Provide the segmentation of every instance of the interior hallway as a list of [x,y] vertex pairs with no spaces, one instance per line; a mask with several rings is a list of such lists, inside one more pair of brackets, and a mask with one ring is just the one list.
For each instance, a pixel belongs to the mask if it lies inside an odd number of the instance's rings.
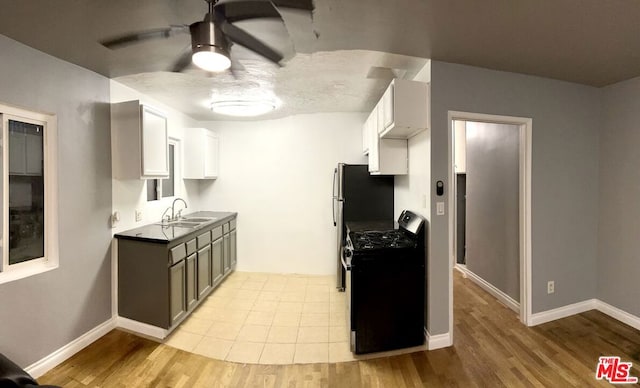
[[640,332],[595,310],[531,328],[522,325],[515,314],[469,280],[454,271],[454,347],[372,360],[337,363],[278,365],[243,364],[216,360],[187,352],[116,330],[111,332],[42,377],[39,382],[70,387],[102,386],[153,387],[157,386],[218,387],[345,386],[349,387],[370,386],[399,387],[428,386],[490,386],[494,387],[539,386],[552,387],[583,386],[610,386],[594,379],[598,356],[613,355],[634,363],[631,375],[640,377]]

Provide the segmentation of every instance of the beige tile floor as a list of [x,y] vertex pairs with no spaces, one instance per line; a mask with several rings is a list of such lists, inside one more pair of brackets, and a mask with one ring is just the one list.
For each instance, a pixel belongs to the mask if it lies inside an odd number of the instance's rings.
[[220,285],[164,343],[168,345],[191,352],[217,359],[243,363],[278,364],[341,362],[355,360],[349,349],[346,313],[345,294],[336,291],[334,276],[288,275],[234,272]]

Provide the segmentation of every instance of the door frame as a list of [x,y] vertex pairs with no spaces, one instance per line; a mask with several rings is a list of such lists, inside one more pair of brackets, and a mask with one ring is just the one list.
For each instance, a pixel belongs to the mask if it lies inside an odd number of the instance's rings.
[[449,233],[448,231],[449,247],[449,331],[453,337],[453,272],[455,264],[455,221],[454,216],[455,202],[455,182],[453,142],[455,129],[453,125],[454,120],[516,125],[519,129],[520,142],[519,147],[519,237],[520,287],[520,310],[519,317],[521,322],[528,326],[532,326],[531,255],[531,194],[532,188],[531,184],[532,146],[532,118],[508,116],[456,111],[448,111],[448,178],[449,184],[447,197],[448,203]]

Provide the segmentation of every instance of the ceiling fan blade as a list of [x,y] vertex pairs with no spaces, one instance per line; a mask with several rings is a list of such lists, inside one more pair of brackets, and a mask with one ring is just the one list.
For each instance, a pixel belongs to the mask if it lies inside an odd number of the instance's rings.
[[161,28],[138,32],[100,41],[100,44],[110,49],[118,49],[133,44],[155,39],[165,38],[169,38],[176,35],[184,33],[188,33],[188,26],[177,25],[175,26],[171,26],[167,28]]
[[270,0],[274,5],[279,8],[288,8],[301,10],[312,11],[315,9],[314,0]]
[[178,60],[173,64],[171,71],[174,72],[181,72],[184,70],[191,64],[192,60],[192,50],[190,44],[188,47],[184,49]]
[[220,0],[215,6],[216,12],[220,12],[224,17],[224,19],[231,23],[239,21],[261,18],[273,18],[283,21],[280,14],[271,1],[267,0]]
[[253,51],[262,56],[277,64],[283,59],[283,55],[265,44],[243,30],[223,20],[220,23],[220,27],[226,37],[233,42],[243,46],[248,49]]

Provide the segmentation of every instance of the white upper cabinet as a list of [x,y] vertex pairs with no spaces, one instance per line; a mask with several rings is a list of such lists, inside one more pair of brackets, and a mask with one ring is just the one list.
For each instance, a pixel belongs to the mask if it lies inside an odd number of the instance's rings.
[[408,174],[408,148],[406,139],[383,139],[378,136],[379,130],[382,126],[384,122],[383,102],[379,102],[369,119],[370,138],[370,142],[368,158],[368,168],[371,175],[404,175]]
[[363,125],[363,153],[368,156],[369,172],[373,175],[408,175],[408,139],[429,127],[429,84],[415,81],[394,79],[389,86]]
[[219,171],[219,139],[217,135],[211,131],[207,131],[205,135],[205,146],[204,169],[204,178],[217,178]]
[[429,125],[429,84],[416,81],[394,79],[388,87],[379,103],[382,107],[381,112],[381,124],[379,127],[379,134],[381,138],[403,139],[407,139],[424,130],[428,129]]
[[168,147],[168,130],[166,117],[161,113],[153,109],[146,106],[141,106],[142,118],[141,132],[142,142],[142,177],[169,177]]
[[218,177],[219,171],[219,136],[214,132],[204,128],[188,128],[184,130],[184,140],[183,179],[214,179]]
[[168,129],[166,116],[161,112],[148,106],[143,105],[137,100],[111,104],[111,118],[113,150],[113,175],[119,179],[160,179],[169,177],[168,140]]

